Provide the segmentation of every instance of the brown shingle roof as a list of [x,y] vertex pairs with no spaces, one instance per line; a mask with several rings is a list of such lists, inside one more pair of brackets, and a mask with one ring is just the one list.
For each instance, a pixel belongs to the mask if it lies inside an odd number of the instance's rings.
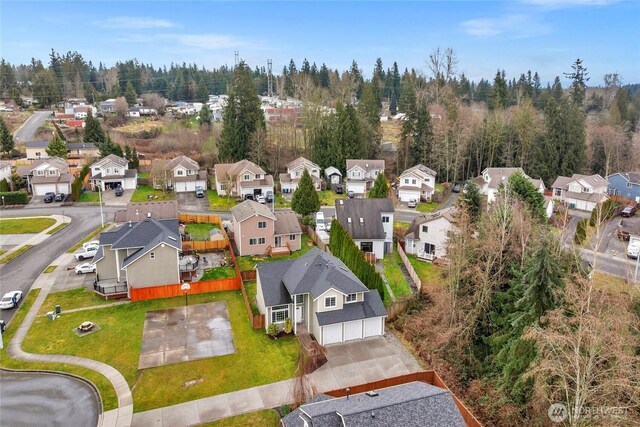
[[367,172],[374,170],[385,170],[385,160],[365,159],[347,159],[346,162],[346,169],[347,171],[356,166],[358,166]]
[[163,167],[167,170],[174,170],[177,166],[181,166],[188,170],[199,170],[199,164],[195,161],[188,157],[183,155],[182,155],[168,161]]
[[300,234],[302,231],[297,217],[295,213],[291,210],[276,210],[274,213],[276,218],[274,235]]
[[253,216],[258,215],[269,218],[275,220],[276,218],[271,210],[264,204],[259,203],[249,200],[245,201],[232,207],[231,212],[235,219],[238,223],[243,221]]
[[176,200],[172,201],[150,202],[128,203],[126,209],[122,209],[115,212],[114,217],[114,222],[118,223],[122,223],[130,221],[135,222],[140,221],[148,217],[148,214],[151,213],[151,218],[158,220],[171,219],[178,219],[178,204]]

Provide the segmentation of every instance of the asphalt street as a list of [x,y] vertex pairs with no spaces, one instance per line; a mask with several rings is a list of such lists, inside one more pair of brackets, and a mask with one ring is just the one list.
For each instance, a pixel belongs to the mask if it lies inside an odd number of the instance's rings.
[[95,426],[98,422],[98,416],[101,410],[99,401],[94,389],[84,382],[70,376],[47,373],[0,371],[0,426]]
[[[55,214],[64,214],[72,218],[71,224],[59,231],[54,235],[15,258],[6,264],[0,264],[0,295],[13,290],[21,290],[25,297],[33,283],[43,270],[78,241],[101,225],[98,207],[47,207],[45,208],[28,208],[17,210],[6,210],[0,211],[0,217],[14,217]],[[9,309],[0,311],[0,318],[8,323],[15,313],[16,309]],[[114,208],[105,208],[105,222],[113,220]]]
[[34,140],[36,133],[38,129],[46,120],[51,114],[51,111],[36,111],[33,115],[28,118],[24,123],[14,134],[14,141],[17,143],[22,142],[22,143]]

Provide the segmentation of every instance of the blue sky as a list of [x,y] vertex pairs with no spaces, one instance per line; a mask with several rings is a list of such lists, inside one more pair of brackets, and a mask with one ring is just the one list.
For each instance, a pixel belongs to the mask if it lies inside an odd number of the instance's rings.
[[156,66],[187,62],[210,68],[233,63],[235,50],[253,67],[272,59],[276,73],[293,58],[299,68],[304,58],[339,69],[348,68],[354,58],[368,76],[377,57],[381,57],[385,68],[397,61],[401,69],[413,67],[427,73],[426,58],[436,48],[453,48],[458,58],[458,70],[473,79],[492,78],[498,68],[505,69],[509,79],[529,70],[538,71],[544,84],[567,71],[576,58],[581,57],[591,76],[590,85],[601,85],[603,73],[619,72],[624,83],[640,83],[640,2],[605,0],[545,0],[418,2],[298,2],[118,1],[44,2],[3,0],[0,9],[0,53],[10,63],[28,63],[33,56],[47,62],[51,47],[59,52],[78,51],[88,60],[113,65],[116,61],[134,58]]

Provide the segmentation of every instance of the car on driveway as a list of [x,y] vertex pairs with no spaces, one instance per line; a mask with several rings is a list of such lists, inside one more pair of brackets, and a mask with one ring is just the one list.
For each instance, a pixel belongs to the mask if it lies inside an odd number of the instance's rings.
[[99,240],[93,240],[83,243],[82,247],[85,248],[87,248],[89,246],[98,246],[99,244]]
[[262,194],[259,194],[255,196],[255,201],[259,203],[264,204],[266,203],[266,199],[265,198]]
[[342,184],[335,184],[335,188],[334,186],[335,192],[337,194],[343,194],[343,188]]
[[44,196],[44,203],[49,203],[53,202],[56,196],[55,193],[51,192],[47,192]]
[[252,200],[253,202],[254,198],[253,194],[247,194],[244,196],[244,200]]
[[635,240],[629,244],[627,250],[627,255],[629,258],[636,259],[640,256],[640,240]]
[[622,210],[621,215],[622,217],[629,218],[635,215],[637,208],[634,206],[627,206]]
[[204,196],[204,190],[202,186],[196,186],[195,190],[195,194],[197,198],[203,198]]
[[64,193],[58,193],[57,195],[56,193],[55,200],[57,202],[63,202],[66,196]]
[[95,273],[96,269],[96,267],[95,263],[83,263],[76,266],[75,271],[77,275],[82,274]]
[[124,191],[123,187],[119,186],[120,187],[116,187],[115,192],[115,196],[119,197],[122,196],[123,196]]
[[97,245],[90,245],[80,249],[80,250],[75,253],[74,254],[74,258],[77,260],[82,261],[86,259],[93,258],[96,254],[98,250],[99,246]]
[[351,190],[347,191],[347,197],[351,199],[353,199],[355,197],[355,193]]
[[417,203],[416,199],[409,199],[408,203],[407,204],[408,208],[416,208],[417,204]]
[[460,191],[460,184],[456,182],[453,186],[452,191],[454,193],[459,193]]
[[266,194],[266,202],[268,203],[272,203],[274,200],[273,196],[273,192],[271,191],[267,191]]
[[17,307],[18,302],[22,299],[23,294],[22,291],[15,290],[9,292],[4,295],[0,301],[0,309],[8,309],[12,308]]

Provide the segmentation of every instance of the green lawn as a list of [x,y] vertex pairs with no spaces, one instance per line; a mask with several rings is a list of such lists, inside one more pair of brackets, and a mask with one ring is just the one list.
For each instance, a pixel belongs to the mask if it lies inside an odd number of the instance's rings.
[[67,249],[67,253],[73,253],[81,247],[83,243],[85,243],[91,240],[95,240],[99,234],[101,232],[110,226],[110,224],[106,223],[103,228],[102,226],[97,228],[84,238],[78,242],[68,250]]
[[236,276],[236,272],[234,267],[230,266],[220,266],[222,267],[211,268],[206,270],[200,280],[203,281],[210,280],[214,280],[228,278],[232,278]]
[[208,197],[210,206],[210,210],[215,211],[227,211],[237,203],[233,197],[221,196],[218,195],[217,191],[213,190],[207,190]]
[[14,218],[10,219],[4,219],[0,220],[0,234],[22,234],[39,233],[50,227],[56,223],[56,220],[52,218]]
[[45,273],[50,273],[54,271],[59,266],[55,265],[50,265],[42,272]]
[[303,233],[302,236],[301,249],[292,253],[290,256],[273,258],[265,256],[244,256],[236,258],[240,271],[249,270],[254,270],[256,263],[280,261],[284,260],[295,259],[301,256],[314,246],[315,244],[308,235]]
[[48,312],[54,310],[56,305],[60,305],[63,313],[64,311],[78,308],[103,305],[112,303],[115,301],[102,299],[94,292],[83,288],[73,289],[73,290],[51,293],[47,296],[37,315],[44,315]]
[[436,183],[435,186],[435,190],[441,193],[444,193],[444,187],[442,183]]
[[186,224],[185,229],[187,233],[191,236],[192,240],[210,240],[210,231],[214,229],[219,229],[218,225],[212,224],[207,224],[197,223],[195,224]]
[[342,194],[336,194],[334,191],[328,190],[324,191],[322,191],[318,193],[320,200],[320,204],[323,206],[335,206],[335,200],[338,199],[343,199],[346,197],[344,193]]
[[249,302],[251,310],[253,315],[259,315],[260,313],[256,303],[257,287],[257,281],[249,281],[243,283]]
[[[173,200],[177,197],[174,192],[164,192],[161,190],[154,190],[151,186],[145,185],[138,185],[138,188],[134,192],[130,201],[133,202],[163,201],[169,200]],[[149,200],[149,196],[153,196],[153,200]]]
[[275,207],[278,208],[290,208],[291,206],[291,201],[284,198],[285,197],[281,194],[279,193],[275,195]]
[[383,260],[384,268],[384,274],[395,297],[398,298],[413,294],[405,276],[400,268],[402,261],[397,251],[394,251],[393,253],[385,255]]
[[[141,371],[137,370],[145,315],[147,311],[184,305],[184,297],[179,297],[137,302],[99,309],[64,314],[54,322],[42,316],[36,319],[23,344],[23,350],[30,352],[68,354],[91,358],[111,365],[122,373],[133,390],[134,411],[138,412],[279,381],[293,377],[295,370],[298,351],[298,340],[289,337],[272,340],[261,330],[254,330],[248,321],[245,307],[240,290],[206,294],[190,295],[189,304],[195,304],[222,301],[226,302],[233,333],[236,350],[235,354],[147,369]],[[86,320],[96,322],[102,329],[92,334],[80,338],[72,330]],[[199,379],[203,381],[186,388],[185,382]]]
[[54,234],[60,230],[64,228],[70,224],[70,222],[62,222],[64,223],[60,224],[51,230],[46,233],[49,234],[51,235]]
[[0,264],[4,264],[9,262],[20,255],[25,252],[29,249],[33,247],[33,245],[23,245],[22,247],[8,255],[7,255],[2,258],[0,258]]
[[99,203],[100,201],[100,193],[97,191],[85,191],[81,193],[78,201],[81,202],[95,203]]
[[397,221],[395,222],[394,223],[394,227],[403,231],[403,233],[406,232],[411,224],[410,222],[403,222]]
[[216,421],[198,425],[197,427],[243,427],[247,426],[266,427],[278,427],[280,418],[277,412],[272,409],[268,409],[235,416]]
[[0,350],[0,366],[7,369],[28,370],[47,370],[65,372],[80,376],[89,380],[98,388],[103,404],[103,409],[106,411],[117,408],[117,397],[112,385],[107,378],[96,372],[91,370],[73,365],[53,363],[29,362],[13,359],[7,354],[7,345],[10,341],[39,294],[40,289],[30,291],[18,309],[12,321],[3,335],[4,345],[4,349]]
[[431,201],[432,202],[424,203],[419,203],[417,206],[416,210],[420,212],[427,213],[433,212],[439,204],[437,202]]
[[411,264],[423,283],[428,284],[442,284],[445,282],[442,276],[443,270],[439,267],[433,265],[432,263],[418,260],[415,255],[406,254]]
[[150,172],[138,172],[138,178],[142,179],[146,179],[150,177]]

